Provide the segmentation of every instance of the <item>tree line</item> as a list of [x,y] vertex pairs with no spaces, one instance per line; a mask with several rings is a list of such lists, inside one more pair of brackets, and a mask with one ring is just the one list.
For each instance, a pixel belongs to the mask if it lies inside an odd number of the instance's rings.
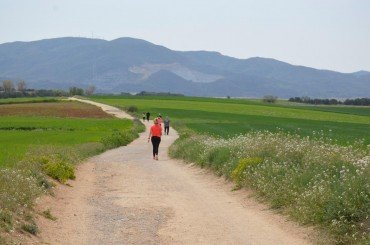
[[37,89],[27,88],[26,82],[22,80],[15,82],[9,80],[5,80],[0,83],[0,98],[5,98],[28,97],[60,97],[64,96],[85,95],[90,95],[94,94],[96,89],[95,86],[91,85],[84,89],[77,87],[71,87],[68,91],[59,89]]
[[291,102],[304,103],[309,104],[313,104],[318,105],[316,104],[329,105],[348,105],[365,106],[369,106],[370,104],[370,98],[363,98],[347,99],[343,101],[342,100],[332,99],[324,99],[305,97],[293,97],[288,99]]

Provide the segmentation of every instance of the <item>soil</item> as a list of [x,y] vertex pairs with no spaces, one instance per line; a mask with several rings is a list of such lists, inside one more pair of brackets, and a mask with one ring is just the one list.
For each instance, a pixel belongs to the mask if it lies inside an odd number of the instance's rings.
[[[167,152],[169,147],[179,135],[171,128],[168,136],[163,136],[160,144],[158,161],[152,159],[151,145],[147,140],[148,132],[142,133],[139,138],[127,146],[111,150],[90,159],[78,167],[76,181],[69,182],[70,186],[66,185],[57,185],[55,197],[48,196],[40,200],[38,209],[43,210],[50,208],[52,215],[58,217],[55,222],[39,216],[37,223],[42,233],[25,241],[30,244],[173,244],[311,244],[312,233],[310,229],[301,227],[270,210],[250,197],[252,193],[246,190],[232,191],[234,185],[204,169],[169,158]],[[123,112],[109,106],[100,105],[104,110],[112,113],[119,117],[130,117]],[[148,129],[151,124],[145,123]]]
[[30,103],[14,104],[10,104],[0,105],[0,116],[13,116],[17,115],[22,116],[28,115],[37,116],[53,116],[57,117],[80,118],[112,118],[112,116],[106,113],[95,106],[90,105],[85,103],[75,102],[48,102],[46,103]]

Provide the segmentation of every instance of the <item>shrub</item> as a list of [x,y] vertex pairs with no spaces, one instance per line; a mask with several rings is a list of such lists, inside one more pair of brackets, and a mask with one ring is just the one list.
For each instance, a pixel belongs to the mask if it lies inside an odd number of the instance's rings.
[[231,178],[236,184],[237,188],[240,188],[242,183],[245,178],[247,167],[255,165],[262,163],[262,158],[255,157],[253,158],[244,158],[239,160],[238,164],[232,172],[231,174]]
[[60,159],[55,159],[57,160],[49,160],[45,162],[43,167],[46,174],[55,179],[63,183],[70,179],[75,179],[74,166],[66,162],[65,162]]
[[[64,148],[58,149],[51,147],[45,147],[47,148],[35,150],[31,156],[29,153],[29,158],[25,161],[24,165],[34,166],[34,170],[33,173],[36,174],[44,173],[54,179],[60,181],[58,182],[64,183],[70,179],[75,179],[75,168],[74,164],[81,160],[76,151],[71,150],[66,153]],[[39,181],[47,187],[51,184],[44,178]],[[37,152],[36,156],[34,154]]]
[[115,130],[112,134],[103,138],[102,138],[101,142],[102,142],[106,149],[110,149],[122,146],[124,146],[130,143],[135,137],[136,136],[135,133],[130,130],[125,131],[121,131]]
[[116,130],[110,135],[102,138],[101,142],[104,146],[105,149],[110,149],[118,147],[127,145],[135,139],[139,137],[139,132],[143,132],[145,129],[144,125],[140,122],[140,120],[135,119],[133,123],[133,127],[129,130],[122,131]]
[[277,101],[278,97],[271,95],[267,95],[263,97],[263,102],[268,103],[275,103]]
[[131,113],[139,112],[138,111],[138,110],[137,106],[133,105],[128,106],[126,107],[126,111],[130,112]]
[[26,223],[21,226],[22,230],[23,230],[33,235],[36,235],[39,231],[38,227],[34,224],[28,224]]

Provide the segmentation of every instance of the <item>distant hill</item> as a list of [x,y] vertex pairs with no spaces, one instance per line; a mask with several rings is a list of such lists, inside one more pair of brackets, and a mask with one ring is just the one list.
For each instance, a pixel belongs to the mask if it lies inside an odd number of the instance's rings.
[[348,98],[359,97],[368,97],[370,93],[370,72],[362,71],[351,73],[342,73],[326,70],[320,70],[302,66],[293,65],[273,59],[256,57],[247,59],[241,59],[225,56],[217,52],[199,51],[179,52],[142,40],[130,38],[121,38],[110,41],[95,39],[66,37],[29,42],[16,42],[0,44],[0,78],[21,79],[26,81],[29,87],[42,88],[61,88],[65,89],[71,86],[77,86],[84,87],[92,84],[97,87],[97,91],[111,93],[148,91],[177,93],[200,96],[218,96],[259,97],[270,94],[283,98],[298,96]]

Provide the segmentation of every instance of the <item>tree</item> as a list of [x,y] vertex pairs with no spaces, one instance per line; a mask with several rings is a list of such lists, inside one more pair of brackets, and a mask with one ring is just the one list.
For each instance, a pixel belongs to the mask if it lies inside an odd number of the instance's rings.
[[69,92],[70,96],[79,95],[84,95],[84,90],[81,88],[75,87],[71,87],[69,90]]
[[26,89],[26,85],[25,81],[22,80],[18,82],[17,85],[17,90],[20,92],[24,93]]
[[263,102],[268,103],[274,103],[276,102],[278,97],[276,96],[271,95],[267,95],[263,97]]
[[90,85],[87,89],[86,87],[85,94],[89,96],[90,95],[94,94],[96,88],[94,87],[96,86]]
[[14,86],[12,81],[10,80],[4,80],[3,83],[3,88],[5,93],[10,93],[14,90]]

